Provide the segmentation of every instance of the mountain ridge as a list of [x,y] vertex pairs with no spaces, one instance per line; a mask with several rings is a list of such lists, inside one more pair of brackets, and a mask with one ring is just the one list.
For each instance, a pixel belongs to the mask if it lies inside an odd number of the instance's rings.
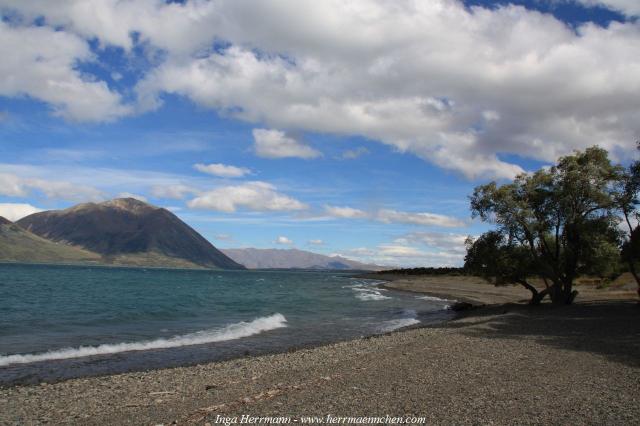
[[221,249],[226,255],[250,269],[311,269],[334,270],[378,270],[385,269],[378,265],[366,264],[348,259],[340,256],[329,256],[298,249],[268,249],[246,248],[235,249],[230,248],[228,249]]

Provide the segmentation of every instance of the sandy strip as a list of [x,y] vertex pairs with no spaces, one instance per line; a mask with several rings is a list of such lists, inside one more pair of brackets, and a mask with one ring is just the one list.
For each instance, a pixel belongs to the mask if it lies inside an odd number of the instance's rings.
[[216,416],[250,415],[393,416],[412,415],[425,417],[429,424],[637,424],[640,420],[640,312],[635,301],[584,302],[565,308],[506,305],[473,310],[466,316],[434,328],[416,329],[294,352],[188,367],[74,380],[48,385],[15,387],[0,390],[0,424],[124,424],[215,423]]

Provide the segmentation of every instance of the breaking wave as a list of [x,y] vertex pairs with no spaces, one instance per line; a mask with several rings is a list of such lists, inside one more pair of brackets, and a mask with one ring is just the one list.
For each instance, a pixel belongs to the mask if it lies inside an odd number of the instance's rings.
[[420,322],[417,318],[413,317],[414,318],[403,318],[386,321],[383,324],[380,328],[380,332],[388,332],[402,328],[420,323]]
[[433,296],[419,296],[415,298],[429,301],[447,302],[450,302],[451,300],[441,298]]
[[384,295],[380,292],[383,290],[375,287],[358,284],[350,287],[355,293],[355,297],[363,301],[376,301],[388,299],[392,298]]
[[218,342],[239,339],[286,326],[286,319],[280,312],[269,316],[257,318],[251,321],[231,324],[222,328],[205,330],[169,338],[127,343],[105,344],[94,346],[83,346],[76,348],[67,348],[36,354],[20,354],[4,356],[0,356],[0,367],[16,364],[23,364],[42,361],[76,358],[98,355],[112,354],[131,351],[140,351],[154,349],[162,349]]

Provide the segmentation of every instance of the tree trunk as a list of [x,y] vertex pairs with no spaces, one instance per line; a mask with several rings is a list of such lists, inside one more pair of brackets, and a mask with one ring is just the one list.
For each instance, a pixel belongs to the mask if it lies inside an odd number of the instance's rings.
[[562,285],[558,283],[554,283],[549,289],[549,294],[553,304],[556,305],[564,305],[566,300]]
[[636,281],[638,288],[637,292],[640,299],[640,276],[639,276],[634,263],[633,259],[628,259],[628,262],[629,270],[632,275]]
[[546,289],[541,292],[538,291],[535,287],[524,280],[521,280],[517,282],[524,287],[532,293],[531,298],[529,302],[530,305],[539,305],[548,292],[548,289]]

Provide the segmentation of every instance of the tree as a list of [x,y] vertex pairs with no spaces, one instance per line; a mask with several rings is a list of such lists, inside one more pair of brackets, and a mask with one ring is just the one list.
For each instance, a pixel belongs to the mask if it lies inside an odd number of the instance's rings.
[[466,271],[482,277],[496,285],[520,284],[532,293],[529,304],[539,304],[547,293],[547,289],[540,291],[529,281],[538,276],[536,272],[536,263],[526,247],[505,239],[504,235],[497,231],[489,231],[475,240],[468,238],[466,242],[467,250],[464,267]]
[[[626,231],[621,248],[621,257],[623,261],[627,263],[630,272],[638,284],[638,293],[640,297],[640,274],[637,268],[637,264],[640,260],[640,227],[638,224],[640,217],[638,210],[640,190],[640,161],[635,161],[625,170],[622,176],[620,190],[617,200],[619,209],[624,219],[624,226]],[[640,150],[640,141],[637,148]],[[636,227],[632,226],[635,221]]]
[[[497,245],[501,252],[516,264],[521,264],[523,253],[527,253],[526,265],[533,265],[537,274],[545,284],[542,297],[548,294],[555,304],[570,304],[578,293],[573,290],[573,282],[578,275],[585,273],[600,273],[603,266],[615,261],[619,244],[618,219],[616,212],[616,189],[622,174],[622,168],[611,164],[606,150],[592,146],[585,151],[562,157],[555,166],[542,169],[532,174],[523,174],[516,177],[513,182],[499,186],[494,182],[476,187],[470,199],[472,215],[497,225],[496,232],[500,235],[503,242]],[[510,246],[517,247],[518,251],[503,249]],[[525,271],[515,274],[525,277]]]

